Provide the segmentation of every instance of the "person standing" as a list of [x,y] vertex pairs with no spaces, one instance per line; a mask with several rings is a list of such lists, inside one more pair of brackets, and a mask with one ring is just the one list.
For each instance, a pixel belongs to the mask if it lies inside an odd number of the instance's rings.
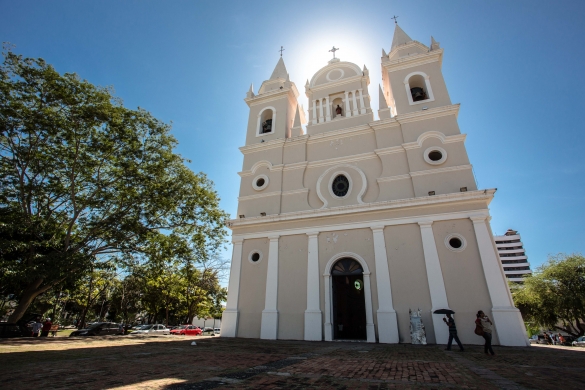
[[43,324],[42,327],[41,333],[41,337],[47,337],[52,326],[52,323],[50,318],[47,318]]
[[492,338],[492,326],[493,324],[490,319],[486,316],[484,312],[480,310],[477,314],[477,318],[475,322],[482,327],[483,332],[482,336],[485,340],[484,349],[484,353],[489,356],[488,351],[493,357],[495,354],[491,346]]
[[38,337],[39,335],[39,333],[43,325],[42,324],[40,320],[41,320],[40,318],[36,318],[35,321],[32,326],[32,333],[33,337]]
[[561,333],[558,333],[558,337],[559,345],[564,345],[565,340]]
[[443,318],[443,320],[449,328],[449,335],[448,342],[446,350],[451,350],[451,346],[454,339],[463,353],[464,349],[459,339],[457,333],[457,331],[454,319],[451,316],[451,314],[446,314],[447,318]]

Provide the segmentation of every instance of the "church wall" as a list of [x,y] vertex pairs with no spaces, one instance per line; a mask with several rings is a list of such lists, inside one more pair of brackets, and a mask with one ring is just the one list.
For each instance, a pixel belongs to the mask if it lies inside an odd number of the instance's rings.
[[306,136],[289,139],[285,144],[284,151],[283,164],[289,164],[306,161]]
[[283,151],[281,146],[278,146],[273,148],[257,151],[259,152],[248,153],[244,155],[243,167],[242,170],[247,171],[251,169],[257,162],[262,161],[266,161],[270,162],[273,166],[282,164]]
[[373,224],[380,220],[415,217],[439,214],[448,214],[460,211],[479,210],[487,210],[486,202],[480,199],[475,201],[463,202],[395,209],[359,213],[298,220],[293,220],[257,225],[233,227],[233,235],[239,235],[251,233],[268,234],[277,231],[284,231],[292,229],[320,230],[324,229],[328,226],[342,225],[350,223],[369,222]]
[[389,154],[379,154],[380,160],[383,166],[383,170],[381,174],[380,173],[380,178],[391,177],[401,175],[409,174],[410,170],[408,162],[407,155],[403,149],[397,152]]
[[338,120],[320,123],[315,125],[309,124],[307,127],[307,134],[314,135],[324,133],[329,131],[345,129],[367,124],[373,121],[373,115],[370,111],[369,113],[359,115],[346,118]]
[[442,133],[446,136],[459,135],[460,131],[456,116],[454,113],[453,115],[439,116],[431,119],[416,121],[409,121],[406,123],[402,124],[402,131],[404,139],[404,143],[416,142],[419,136],[424,133],[430,131],[437,131]]
[[406,224],[408,225],[386,226],[384,232],[393,302],[393,306],[397,313],[399,337],[401,343],[410,343],[410,322],[409,309],[415,310],[420,308],[427,335],[427,342],[434,343],[435,339],[431,313],[432,308],[421,235],[419,224]]
[[311,141],[307,146],[307,161],[312,162],[344,157],[366,153],[371,153],[376,147],[376,139],[374,133],[352,135],[340,135],[334,138],[328,137],[322,141]]
[[279,269],[278,292],[278,309],[279,313],[278,330],[278,339],[291,339],[302,340],[304,337],[304,313],[306,309],[307,301],[307,287],[308,235],[281,236],[279,240]]
[[[421,148],[409,149],[406,152],[411,172],[439,169],[463,165],[467,165],[470,163],[463,142],[447,143],[443,144],[439,138],[429,137],[423,141]],[[425,161],[424,157],[426,150],[431,147],[438,147],[443,149],[447,152],[446,161],[439,165],[430,164]]]
[[[282,171],[279,170],[275,171],[271,171],[268,167],[264,165],[257,168],[255,172],[251,175],[242,177],[241,180],[240,192],[239,196],[246,196],[263,194],[267,193],[281,190],[281,181]],[[253,181],[260,175],[265,175],[269,178],[268,185],[262,190],[258,191],[253,188]]]
[[377,201],[383,201],[403,199],[410,198],[415,198],[414,191],[411,177],[408,177],[397,180],[382,182],[378,182],[379,188],[379,195]]
[[[491,319],[491,303],[475,235],[473,224],[469,219],[461,219],[461,220],[443,221],[434,222],[432,226],[446,289],[447,297],[450,308],[455,311],[455,317],[459,338],[463,344],[484,344],[484,339],[474,334],[476,314],[478,310],[483,310]],[[445,238],[452,233],[461,234],[465,239],[468,246],[461,252],[454,252],[448,249],[445,243]],[[493,344],[499,343],[496,333],[494,331]]]
[[[377,331],[377,321],[375,313],[378,308],[377,289],[375,277],[375,264],[373,240],[373,231],[369,229],[358,229],[344,230],[332,232],[321,232],[318,237],[319,253],[319,264],[320,276],[325,272],[325,268],[328,262],[333,256],[343,252],[349,252],[354,253],[362,257],[366,262],[371,273],[370,277],[371,289],[372,307],[374,315],[374,323]],[[323,279],[321,277],[320,286],[320,304],[322,309],[323,323],[325,323],[325,310],[331,310],[325,307],[325,295]]]
[[[238,324],[237,337],[250,338],[260,338],[261,321],[262,313],[265,303],[265,292],[267,271],[269,239],[265,238],[257,239],[244,240],[242,251],[239,302],[238,301],[239,319]],[[262,254],[262,259],[256,263],[253,263],[248,260],[249,255],[252,250],[259,250]]]
[[260,217],[262,212],[266,213],[268,215],[278,214],[280,210],[280,193],[275,194],[270,196],[251,199],[245,200],[240,200],[238,204],[238,215],[244,215],[248,217]]
[[289,191],[296,190],[304,188],[303,181],[304,177],[305,167],[300,167],[296,169],[291,169],[283,170],[283,175],[282,191]]
[[[432,108],[450,105],[451,102],[440,67],[439,62],[435,62],[419,65],[414,68],[401,69],[390,73],[390,80],[396,104],[398,115],[418,111],[424,106]],[[415,71],[422,72],[428,75],[434,97],[434,101],[417,104],[411,105],[410,106],[404,82],[405,77]]]
[[423,196],[427,196],[429,191],[435,191],[436,195],[458,192],[461,187],[467,187],[468,191],[472,191],[477,189],[471,168],[452,172],[435,173],[426,175],[416,176],[412,179],[415,191],[415,196],[419,197]]
[[404,142],[403,135],[400,127],[397,123],[393,123],[388,125],[388,127],[382,128],[375,131],[377,147],[379,149],[390,147],[399,146]]
[[[287,112],[290,103],[288,97],[285,95],[280,98],[263,103],[251,106],[250,111],[247,134],[246,141],[246,145],[257,144],[263,139],[267,142],[279,138],[285,138],[286,133],[285,131],[288,123]],[[276,111],[276,120],[272,122],[273,128],[273,133],[263,134],[260,136],[256,137],[258,121],[258,114],[266,107],[274,107]]]

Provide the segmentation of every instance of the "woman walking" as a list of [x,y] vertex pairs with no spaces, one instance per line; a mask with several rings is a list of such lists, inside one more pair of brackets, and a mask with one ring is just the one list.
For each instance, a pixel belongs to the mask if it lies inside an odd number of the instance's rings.
[[488,351],[493,357],[495,354],[491,346],[492,338],[492,326],[493,324],[490,319],[486,316],[484,312],[480,310],[477,314],[477,318],[475,323],[481,327],[483,331],[482,336],[485,340],[484,349],[484,353],[489,356]]

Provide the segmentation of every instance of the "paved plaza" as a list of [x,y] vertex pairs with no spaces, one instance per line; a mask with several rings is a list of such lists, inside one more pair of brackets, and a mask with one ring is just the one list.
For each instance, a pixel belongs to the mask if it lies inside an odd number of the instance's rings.
[[344,342],[327,342],[267,341],[210,337],[187,338],[178,336],[143,337],[121,336],[82,339],[78,338],[17,339],[0,341],[0,387],[4,389],[165,389],[173,390],[202,389],[429,389],[452,388],[491,389],[585,389],[585,348],[534,346],[528,348],[495,347],[496,357],[485,356],[480,346],[469,346],[465,352],[446,352],[443,346],[388,345]]

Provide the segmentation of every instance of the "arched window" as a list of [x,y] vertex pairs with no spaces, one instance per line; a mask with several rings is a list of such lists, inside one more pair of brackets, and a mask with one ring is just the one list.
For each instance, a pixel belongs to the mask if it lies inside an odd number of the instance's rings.
[[259,113],[258,118],[257,137],[266,134],[270,134],[274,132],[274,127],[276,114],[276,110],[272,107],[266,107]]
[[343,258],[338,260],[333,267],[331,274],[335,276],[338,275],[348,276],[349,275],[359,275],[363,273],[362,266],[356,260],[349,258]]
[[410,105],[433,101],[434,97],[429,80],[429,76],[424,73],[420,72],[413,72],[406,77],[404,81],[409,102]]

